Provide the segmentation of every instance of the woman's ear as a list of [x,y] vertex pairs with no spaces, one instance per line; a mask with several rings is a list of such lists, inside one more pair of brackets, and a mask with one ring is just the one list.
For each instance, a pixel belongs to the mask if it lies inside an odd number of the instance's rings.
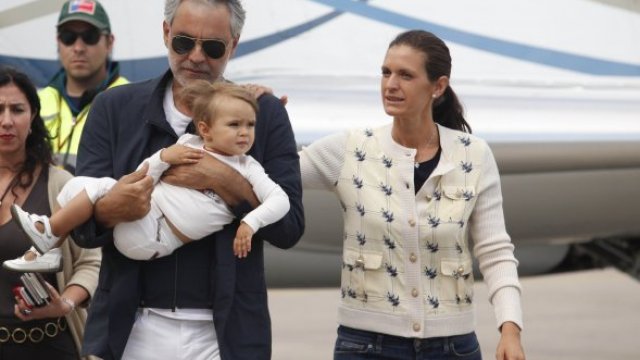
[[435,96],[433,97],[439,97],[443,95],[449,85],[449,78],[446,76],[440,76],[436,82]]

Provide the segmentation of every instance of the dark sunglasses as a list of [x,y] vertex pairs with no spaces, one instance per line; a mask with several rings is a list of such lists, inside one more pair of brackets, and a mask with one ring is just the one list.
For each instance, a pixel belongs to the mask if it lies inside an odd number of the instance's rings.
[[198,39],[182,35],[177,35],[172,38],[171,45],[175,53],[182,55],[189,53],[195,46],[197,42],[200,42],[203,52],[209,57],[213,59],[218,59],[224,56],[226,49],[226,44],[222,41],[218,39]]
[[76,41],[79,36],[86,45],[94,45],[98,43],[103,33],[96,29],[90,29],[83,32],[76,32],[69,30],[63,29],[58,32],[58,38],[64,45],[69,46],[73,45]]

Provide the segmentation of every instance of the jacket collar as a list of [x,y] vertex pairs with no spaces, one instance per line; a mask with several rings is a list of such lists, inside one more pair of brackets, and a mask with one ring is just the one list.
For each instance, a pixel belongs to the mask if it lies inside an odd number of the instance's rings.
[[76,116],[81,112],[84,107],[92,103],[93,99],[101,92],[105,90],[120,77],[119,71],[120,69],[118,61],[107,61],[107,78],[96,88],[86,90],[81,96],[78,108],[73,107],[74,102],[69,100],[69,96],[66,90],[66,72],[64,68],[61,68],[53,77],[49,82],[48,86],[52,87],[58,91],[65,99],[73,115]]
[[153,89],[144,112],[143,119],[145,123],[161,128],[175,135],[175,133],[168,122],[164,110],[163,104],[165,91],[170,84],[173,77],[171,70],[167,70],[162,76],[153,80],[151,86]]

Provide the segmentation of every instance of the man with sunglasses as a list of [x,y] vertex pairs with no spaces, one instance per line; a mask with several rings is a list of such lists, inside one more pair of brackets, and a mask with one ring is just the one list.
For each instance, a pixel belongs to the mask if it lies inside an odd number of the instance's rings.
[[58,164],[74,174],[80,139],[92,101],[97,94],[111,87],[127,83],[126,79],[119,75],[119,63],[109,60],[115,38],[111,32],[109,19],[103,7],[98,1],[84,0],[70,0],[62,6],[57,25],[57,44],[61,68],[46,87],[39,92],[42,107],[41,114],[52,138],[51,143]]
[[[103,259],[98,288],[92,301],[82,351],[106,359],[271,359],[271,333],[264,270],[264,240],[280,248],[290,248],[296,244],[304,231],[299,163],[296,144],[286,110],[280,100],[268,93],[258,98],[260,108],[255,127],[255,142],[249,153],[262,164],[270,178],[281,186],[289,197],[290,211],[283,219],[258,231],[254,237],[251,251],[246,258],[238,259],[233,256],[232,247],[237,221],[205,239],[187,244],[168,256],[149,261],[134,261],[123,256],[114,248],[111,229],[117,223],[138,219],[148,212],[153,183],[145,168],[134,171],[142,160],[158,150],[172,145],[184,133],[193,131],[189,111],[181,101],[180,92],[184,86],[197,79],[224,81],[224,69],[237,47],[246,14],[239,0],[165,0],[163,39],[168,51],[169,70],[161,77],[112,89],[97,98],[89,115],[80,146],[77,175],[120,178],[119,182],[95,204],[95,218],[75,230],[72,237],[83,247],[103,247]],[[173,167],[166,172],[163,181],[179,186],[211,190],[221,197],[239,219],[258,203],[248,183],[235,171],[210,156],[205,156],[198,163]]]

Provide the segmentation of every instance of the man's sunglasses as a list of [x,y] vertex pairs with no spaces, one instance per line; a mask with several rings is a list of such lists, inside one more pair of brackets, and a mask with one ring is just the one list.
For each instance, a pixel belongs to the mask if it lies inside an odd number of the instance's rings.
[[82,32],[76,32],[69,30],[63,29],[58,32],[58,37],[61,42],[66,46],[70,46],[74,44],[79,36],[86,45],[94,45],[98,43],[103,33],[97,29],[93,28],[94,29],[89,29]]
[[173,51],[179,55],[183,55],[189,53],[195,46],[197,42],[200,42],[203,52],[209,57],[213,59],[219,59],[224,56],[226,49],[226,44],[222,40],[216,39],[198,39],[182,35],[177,35],[172,38],[171,44]]

